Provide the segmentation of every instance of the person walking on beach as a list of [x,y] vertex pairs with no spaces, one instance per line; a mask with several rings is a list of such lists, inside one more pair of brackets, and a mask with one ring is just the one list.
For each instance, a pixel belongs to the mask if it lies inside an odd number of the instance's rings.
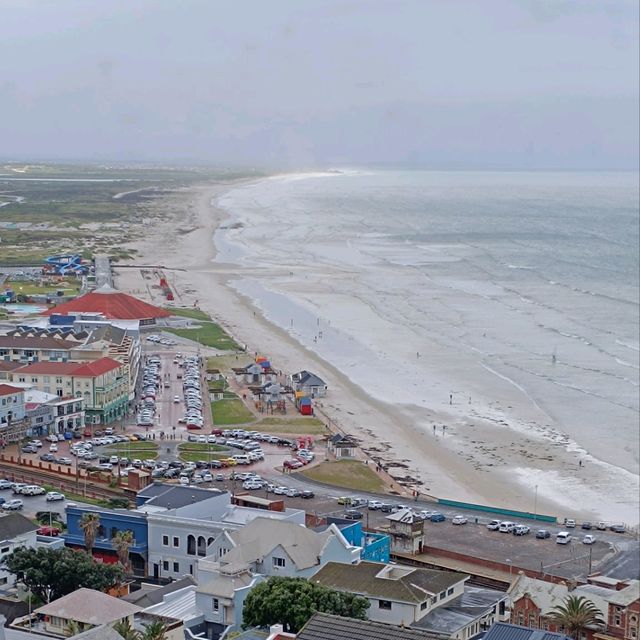
[[436,433],[436,426],[434,423],[433,428],[433,432],[435,436]]
[[452,405],[452,394],[449,394],[449,404]]

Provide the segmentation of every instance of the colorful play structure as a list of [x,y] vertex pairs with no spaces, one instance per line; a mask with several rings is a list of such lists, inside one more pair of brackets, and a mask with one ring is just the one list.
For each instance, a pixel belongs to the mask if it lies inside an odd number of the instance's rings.
[[80,255],[74,254],[67,255],[48,256],[45,260],[45,264],[42,270],[48,273],[54,273],[62,276],[69,275],[75,275],[86,274],[89,270],[87,266],[82,264],[82,259]]

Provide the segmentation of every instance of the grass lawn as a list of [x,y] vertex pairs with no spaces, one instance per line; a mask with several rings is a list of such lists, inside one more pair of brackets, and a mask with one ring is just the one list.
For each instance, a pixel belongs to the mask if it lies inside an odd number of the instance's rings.
[[228,385],[227,381],[223,378],[219,378],[218,380],[208,381],[208,387],[210,391],[224,391]]
[[125,443],[124,442],[111,445],[107,447],[109,450],[116,449],[125,449],[133,451],[144,450],[152,450],[157,451],[158,447],[157,442],[153,441],[139,441],[133,442]]
[[[68,491],[63,491],[66,501],[76,502],[81,502],[102,507],[107,507],[109,503],[107,499],[97,499],[83,496],[81,493],[76,494]],[[46,504],[51,505],[50,510],[53,512],[60,511],[64,511],[65,502],[53,502]],[[43,486],[47,492],[53,491],[60,492],[59,488],[44,484]],[[84,480],[80,480],[80,486],[83,486]],[[57,505],[62,505],[60,509],[55,508]],[[92,489],[88,485],[87,490],[89,491]]]
[[282,434],[311,435],[321,435],[325,433],[325,427],[323,422],[315,418],[300,417],[288,419],[285,415],[280,417],[270,417],[264,418],[252,426],[253,430],[264,432]]
[[382,480],[368,466],[359,461],[345,460],[341,461],[334,461],[322,462],[317,466],[300,474],[312,480],[336,486],[360,491],[375,492],[382,492],[385,486]]
[[212,402],[211,405],[214,426],[218,426],[242,424],[246,424],[255,421],[254,414],[248,410],[242,400],[236,398],[232,399],[230,398]]
[[181,329],[171,328],[163,328],[163,331],[171,333],[180,337],[198,342],[203,345],[222,350],[236,350],[240,347],[219,325],[212,321],[203,321],[200,327],[196,328]]
[[171,313],[176,316],[185,317],[198,320],[207,321],[212,321],[208,314],[198,309],[192,308],[188,308],[165,307],[165,309]]
[[143,460],[156,458],[158,454],[158,445],[142,447],[135,447],[135,445],[146,444],[144,443],[132,443],[129,448],[126,443],[118,443],[120,444],[106,447],[105,452],[108,455],[117,455],[120,457],[126,457],[137,458]]
[[178,447],[181,452],[185,451],[189,451],[204,452],[210,451],[214,452],[227,451],[229,447],[225,447],[218,445],[213,444],[197,443],[193,443],[190,442],[181,444]]

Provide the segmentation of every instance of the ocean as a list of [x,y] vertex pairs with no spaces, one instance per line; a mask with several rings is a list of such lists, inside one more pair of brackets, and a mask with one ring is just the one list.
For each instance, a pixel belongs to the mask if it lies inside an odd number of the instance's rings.
[[449,410],[461,420],[487,419],[559,444],[583,458],[608,467],[614,488],[621,483],[633,494],[639,466],[639,230],[638,175],[631,173],[370,171],[363,170],[278,176],[231,189],[217,202],[231,217],[216,234],[217,261],[237,267],[232,286],[251,299],[266,317],[341,371],[373,397],[397,406]]

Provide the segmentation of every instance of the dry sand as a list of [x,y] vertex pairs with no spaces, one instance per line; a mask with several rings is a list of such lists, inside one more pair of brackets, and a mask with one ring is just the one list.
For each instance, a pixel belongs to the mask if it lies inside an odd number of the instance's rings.
[[[599,517],[604,509],[585,494],[584,470],[577,461],[585,455],[567,451],[566,441],[551,442],[532,433],[519,432],[488,416],[475,416],[466,408],[443,406],[432,412],[382,403],[371,397],[339,371],[299,344],[287,333],[264,319],[258,309],[226,283],[240,272],[236,266],[214,262],[213,232],[228,217],[211,202],[230,188],[229,184],[198,187],[172,194],[158,203],[163,215],[153,222],[146,221],[144,238],[130,245],[139,251],[135,264],[162,264],[176,295],[176,305],[197,305],[228,329],[238,341],[246,345],[249,353],[258,352],[267,356],[278,368],[289,372],[304,369],[312,370],[326,380],[330,390],[327,398],[318,403],[320,411],[340,425],[341,429],[360,438],[364,450],[397,465],[389,468],[390,475],[399,478],[408,475],[419,480],[420,491],[429,495],[567,517]],[[155,293],[145,284],[138,269],[117,269],[115,283],[118,288],[153,301]],[[599,469],[595,462],[588,470],[592,481],[597,484]],[[611,505],[606,514],[611,519],[624,512]],[[565,495],[565,500],[559,502],[558,495]],[[526,482],[514,482],[516,476]],[[571,496],[574,484],[576,497]]]

